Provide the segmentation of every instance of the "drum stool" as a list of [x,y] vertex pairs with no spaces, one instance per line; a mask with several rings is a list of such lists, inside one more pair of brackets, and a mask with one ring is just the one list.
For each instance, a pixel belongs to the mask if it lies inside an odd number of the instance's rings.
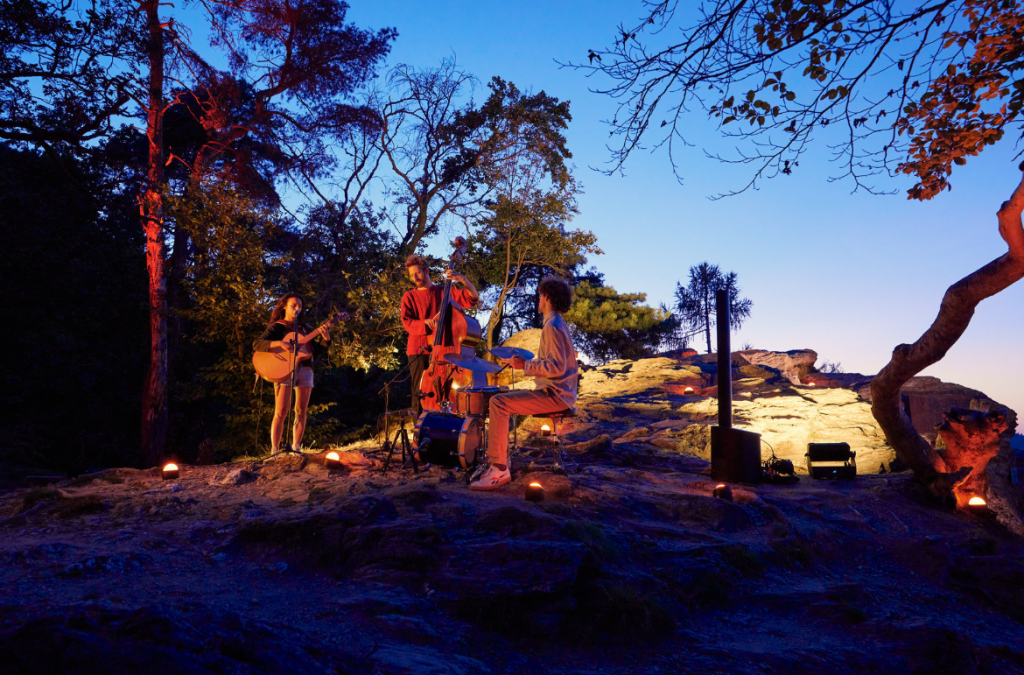
[[577,417],[577,408],[571,408],[555,412],[538,413],[529,417],[550,419],[552,426],[552,435],[554,439],[554,464],[555,470],[567,473],[565,466],[562,450],[562,444],[559,432],[559,423],[565,419]]

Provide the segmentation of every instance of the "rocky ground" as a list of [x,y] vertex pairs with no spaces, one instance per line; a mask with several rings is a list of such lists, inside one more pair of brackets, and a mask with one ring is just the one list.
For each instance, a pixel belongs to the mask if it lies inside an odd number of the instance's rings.
[[[342,448],[342,469],[328,472],[319,453],[210,466],[184,466],[179,480],[163,481],[156,470],[114,469],[48,485],[0,492],[0,673],[226,673],[273,672],[414,674],[494,673],[1024,673],[1024,542],[990,518],[942,510],[927,502],[908,473],[868,474],[848,482],[813,481],[804,475],[795,485],[733,485],[733,501],[714,498],[700,430],[714,413],[708,397],[674,389],[682,378],[654,374],[674,365],[637,362],[586,373],[580,417],[567,435],[567,453],[575,462],[567,476],[551,473],[539,459],[550,449],[533,419],[519,431],[526,453],[517,461],[515,482],[492,493],[471,493],[461,472],[439,467],[383,471],[372,443]],[[762,405],[789,395],[766,380],[752,389]],[[522,497],[530,480],[544,484],[546,500],[531,504]],[[799,389],[797,399],[821,395]]]

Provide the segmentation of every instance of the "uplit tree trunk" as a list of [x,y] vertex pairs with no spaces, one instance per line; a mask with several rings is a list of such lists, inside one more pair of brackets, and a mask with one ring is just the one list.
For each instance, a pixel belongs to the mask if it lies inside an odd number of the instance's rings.
[[984,299],[998,293],[1024,277],[1024,230],[1020,217],[1024,209],[1024,178],[1009,199],[1003,203],[997,214],[1000,234],[1009,247],[1008,252],[954,284],[945,293],[937,317],[929,329],[912,345],[901,344],[894,349],[891,360],[871,383],[872,411],[888,442],[902,461],[939,497],[946,498],[951,495],[954,485],[965,477],[965,470],[947,466],[943,459],[916,430],[901,406],[901,387],[920,371],[942,359],[968,327],[976,306]]
[[148,467],[159,464],[163,457],[168,427],[167,392],[168,364],[167,346],[165,250],[164,232],[163,187],[165,183],[165,171],[163,129],[164,99],[163,95],[164,75],[164,36],[159,17],[159,0],[145,0],[139,4],[146,17],[148,36],[146,47],[149,66],[147,123],[148,157],[148,171],[145,191],[140,200],[141,223],[146,235],[146,254],[148,275],[151,339],[149,368],[142,399],[142,423],[141,464]]

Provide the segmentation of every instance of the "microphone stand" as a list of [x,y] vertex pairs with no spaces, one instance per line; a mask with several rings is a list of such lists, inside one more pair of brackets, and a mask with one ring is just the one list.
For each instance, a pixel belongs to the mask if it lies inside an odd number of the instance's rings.
[[[400,436],[402,441],[403,451],[403,467],[409,447],[408,434],[404,427],[404,420],[401,424],[401,429],[396,432],[394,441],[390,441],[390,428],[389,405],[391,386],[398,381],[405,373],[411,369],[412,359],[406,365],[377,392],[378,396],[386,391],[385,408],[385,420],[384,441],[378,449],[369,454],[387,453],[388,457],[385,463],[384,472],[386,472],[390,463],[391,453],[398,443]],[[429,351],[425,348],[420,349],[424,351]]]

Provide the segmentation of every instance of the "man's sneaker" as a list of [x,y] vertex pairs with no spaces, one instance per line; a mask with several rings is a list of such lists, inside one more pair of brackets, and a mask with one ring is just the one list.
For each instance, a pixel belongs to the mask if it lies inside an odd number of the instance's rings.
[[470,483],[470,489],[475,490],[492,490],[509,483],[511,480],[511,475],[508,468],[500,469],[493,465],[489,465],[482,475]]
[[478,465],[473,472],[469,478],[469,482],[476,481],[479,477],[483,475],[485,471],[489,468],[489,464],[485,462]]

